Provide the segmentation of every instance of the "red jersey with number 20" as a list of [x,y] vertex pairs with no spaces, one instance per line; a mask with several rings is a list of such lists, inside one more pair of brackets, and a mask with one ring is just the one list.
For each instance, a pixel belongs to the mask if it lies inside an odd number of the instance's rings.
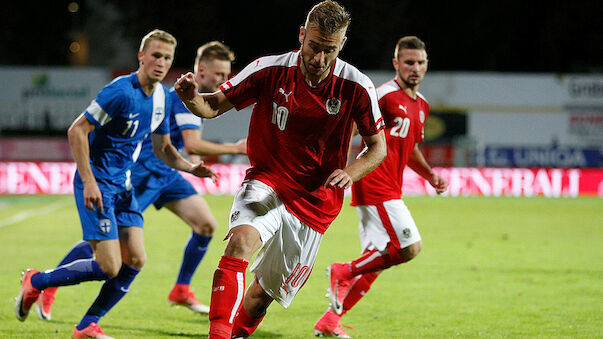
[[269,56],[258,59],[247,66],[238,74],[219,88],[238,111],[254,103],[247,142],[251,166],[245,178],[260,180],[274,189],[289,211],[310,227],[323,234],[342,208],[344,190],[339,188],[327,188],[323,186],[330,174],[336,169],[343,169],[346,164],[346,157],[354,121],[362,135],[375,135],[384,127],[374,86],[369,78],[354,67],[339,59],[332,65],[329,76],[317,86],[312,87],[307,84],[299,66],[300,51],[274,56]]
[[400,199],[402,194],[403,172],[416,143],[424,140],[424,125],[429,113],[429,104],[418,91],[416,99],[409,97],[399,86],[395,80],[390,80],[379,87],[377,91],[380,107],[386,127],[387,155],[384,161],[373,171],[354,184],[352,188],[352,205],[376,205],[389,200]]

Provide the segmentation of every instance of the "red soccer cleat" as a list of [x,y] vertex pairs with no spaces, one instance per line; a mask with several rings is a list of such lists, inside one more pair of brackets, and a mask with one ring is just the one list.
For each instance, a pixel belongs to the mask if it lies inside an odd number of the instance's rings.
[[77,330],[77,324],[74,328],[73,335],[74,338],[89,338],[110,339],[114,339],[114,338],[107,335],[106,335],[98,324],[93,322],[94,323],[90,323],[87,327],[82,330]]
[[330,284],[327,290],[327,297],[329,298],[331,307],[336,314],[341,315],[343,311],[343,301],[348,292],[353,280],[348,278],[349,276],[349,264],[345,263],[332,263],[327,269],[327,274]]
[[27,318],[29,311],[31,307],[36,301],[41,292],[41,291],[35,288],[31,284],[31,277],[40,272],[32,269],[28,269],[22,273],[21,284],[21,289],[18,295],[15,299],[15,310],[16,316],[18,320],[23,321]]
[[345,331],[339,323],[340,316],[332,312],[332,309],[328,309],[323,315],[316,323],[314,327],[314,335],[318,337],[326,337],[347,338],[351,338]]
[[180,305],[188,308],[192,311],[196,313],[201,313],[208,314],[210,309],[207,305],[203,304],[197,300],[194,293],[189,289],[189,285],[176,284],[172,290],[169,295],[168,300],[172,305]]
[[49,287],[42,292],[39,296],[36,303],[35,308],[36,313],[40,320],[47,320],[47,321],[51,320],[51,308],[55,300],[55,295],[58,288],[56,287]]

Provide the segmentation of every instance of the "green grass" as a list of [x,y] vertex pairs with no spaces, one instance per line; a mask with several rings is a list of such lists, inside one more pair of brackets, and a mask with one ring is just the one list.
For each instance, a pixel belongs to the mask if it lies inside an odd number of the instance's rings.
[[[413,197],[405,199],[421,231],[424,245],[422,253],[412,262],[388,269],[379,277],[366,297],[342,319],[342,323],[356,328],[348,331],[354,338],[551,338],[603,338],[603,200],[596,198],[562,199],[528,198],[446,198]],[[100,282],[90,282],[60,289],[50,322],[39,321],[33,312],[24,324],[17,321],[13,312],[13,298],[18,293],[20,271],[26,268],[48,269],[54,267],[74,242],[82,237],[79,220],[71,197],[5,197],[0,198],[0,338],[66,338],[97,294]],[[131,292],[103,319],[101,325],[108,334],[120,338],[205,338],[209,324],[207,318],[167,304],[167,296],[176,277],[184,245],[190,230],[169,211],[146,211],[145,244],[148,256],[147,264],[131,288]],[[357,218],[354,209],[346,205],[340,216],[325,235],[313,274],[287,311],[274,302],[253,338],[310,338],[315,320],[326,310],[328,302],[324,297],[327,281],[323,268],[332,262],[354,259],[360,251],[357,235]],[[200,300],[208,302],[212,274],[223,251],[231,196],[207,196],[208,201],[221,225],[193,281],[193,288]],[[5,221],[24,211],[40,213],[12,224]],[[51,212],[43,209],[49,205],[57,210]]]

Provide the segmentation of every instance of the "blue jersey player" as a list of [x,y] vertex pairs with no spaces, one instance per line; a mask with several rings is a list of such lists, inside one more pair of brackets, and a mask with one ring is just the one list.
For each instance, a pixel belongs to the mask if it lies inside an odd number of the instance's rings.
[[109,338],[98,325],[98,321],[128,292],[130,285],[146,261],[142,232],[143,220],[132,183],[131,172],[135,161],[140,154],[142,143],[146,136],[152,132],[152,147],[157,157],[172,167],[198,176],[215,178],[215,173],[202,164],[194,165],[182,158],[169,141],[169,120],[164,119],[171,100],[167,89],[159,83],[166,75],[172,63],[176,42],[175,38],[165,31],[154,30],[143,38],[138,54],[139,66],[137,72],[116,79],[103,88],[84,113],[75,120],[68,132],[69,140],[78,169],[74,181],[74,192],[83,232],[83,239],[90,243],[94,254],[94,258],[83,258],[44,272],[31,269],[23,274],[21,289],[15,303],[15,311],[18,319],[24,322],[32,305],[46,288],[70,285],[93,280],[106,280],[97,297],[73,332],[74,338]]
[[[168,297],[170,303],[184,306],[195,312],[208,313],[209,307],[199,302],[190,288],[190,282],[195,271],[204,256],[217,225],[207,203],[179,173],[166,165],[155,157],[152,148],[152,142],[145,138],[139,158],[132,172],[132,182],[141,212],[152,204],[158,209],[164,206],[178,216],[193,229],[185,247],[182,262],[175,284]],[[173,145],[179,149],[185,149],[191,157],[201,155],[246,154],[246,139],[233,144],[218,144],[201,139],[203,120],[189,112],[173,90],[169,94],[171,98],[169,109],[170,115],[171,140]],[[227,80],[231,70],[231,63],[234,59],[234,55],[230,48],[219,42],[215,41],[204,44],[198,49],[194,67],[196,81],[203,92],[215,92],[219,85]],[[52,306],[57,288],[47,288],[37,301],[35,310],[41,320],[50,320]],[[89,242],[81,241],[75,244],[58,266],[64,265],[74,260],[92,257],[92,250]]]

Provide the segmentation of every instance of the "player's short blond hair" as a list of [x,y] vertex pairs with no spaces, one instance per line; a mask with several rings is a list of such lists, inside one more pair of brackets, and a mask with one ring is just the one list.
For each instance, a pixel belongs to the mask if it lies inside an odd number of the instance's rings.
[[147,34],[142,38],[141,43],[139,48],[139,52],[145,51],[146,49],[153,40],[158,40],[174,45],[174,49],[177,45],[177,41],[175,37],[169,33],[163,30],[155,29]]
[[235,58],[234,52],[230,48],[224,44],[218,41],[211,41],[200,46],[197,50],[197,54],[195,60],[195,67],[202,61],[222,60],[224,61],[233,62]]
[[426,52],[426,46],[424,42],[422,40],[415,36],[406,36],[399,39],[396,45],[394,53],[394,58],[397,60],[399,56],[399,52],[404,49],[410,49],[425,50]]
[[349,25],[351,20],[350,15],[341,5],[334,1],[330,0],[325,0],[314,6],[309,12],[306,19],[305,26],[307,28],[309,23],[315,23],[318,27],[320,31],[331,34],[344,30],[345,31]]

